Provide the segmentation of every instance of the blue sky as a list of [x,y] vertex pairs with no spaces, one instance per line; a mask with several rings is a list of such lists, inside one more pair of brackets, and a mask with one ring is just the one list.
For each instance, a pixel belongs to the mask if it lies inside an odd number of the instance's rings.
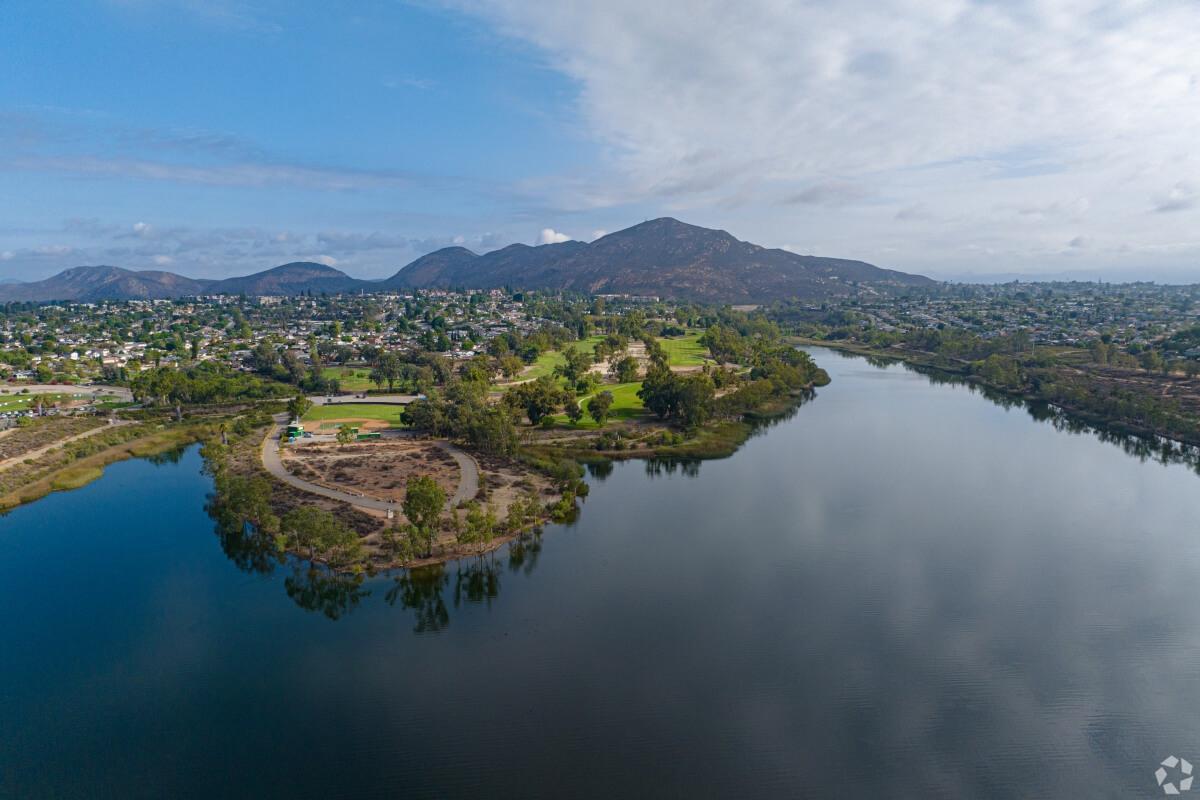
[[13,0],[2,11],[7,41],[0,55],[0,276],[35,280],[72,265],[99,263],[204,276],[240,274],[296,259],[322,260],[363,278],[388,275],[419,254],[456,242],[481,251],[514,242],[584,239],[665,213],[769,245],[951,277],[1019,273],[1200,280],[1200,165],[1193,149],[1200,112],[1200,15],[1195,5],[1080,0],[1002,4],[957,0],[810,3],[610,0],[463,0],[334,4],[239,0],[100,0],[66,4]]

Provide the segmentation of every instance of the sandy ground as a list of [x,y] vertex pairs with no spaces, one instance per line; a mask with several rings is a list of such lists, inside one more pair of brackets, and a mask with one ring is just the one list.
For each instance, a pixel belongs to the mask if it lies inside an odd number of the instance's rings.
[[[631,341],[626,352],[619,354],[619,360],[627,355],[634,357],[639,363],[639,377],[643,376],[648,365],[649,361],[645,345],[640,341]],[[608,358],[594,363],[588,370],[597,374],[603,379],[608,379],[612,363]]]
[[417,440],[391,440],[387,441],[357,443],[346,447],[322,444],[311,444],[283,449],[283,462],[286,469],[294,475],[322,486],[352,493],[361,493],[380,500],[399,502],[403,501],[407,480],[411,477],[425,475],[434,478],[450,496],[454,493],[460,480],[460,470],[451,455],[432,442]]
[[306,429],[327,431],[335,433],[344,423],[365,430],[385,430],[390,427],[389,423],[383,420],[362,418],[363,417],[346,417],[342,418],[321,420],[306,423]]

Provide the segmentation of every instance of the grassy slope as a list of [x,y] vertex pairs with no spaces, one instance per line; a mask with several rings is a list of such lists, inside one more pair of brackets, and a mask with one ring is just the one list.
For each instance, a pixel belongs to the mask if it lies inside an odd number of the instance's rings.
[[324,420],[343,419],[383,420],[393,427],[402,427],[401,416],[404,406],[379,404],[336,404],[332,405],[313,407],[303,418],[303,422],[320,422]]
[[700,366],[711,360],[708,355],[708,349],[698,342],[704,331],[692,330],[682,337],[672,338],[659,338],[659,342],[668,354],[668,362],[670,366]]
[[[520,375],[522,379],[535,379],[544,375],[552,375],[555,367],[563,363],[565,359],[560,351],[548,351],[541,354],[528,371]],[[571,344],[578,350],[590,353],[594,351],[595,345],[605,337],[596,335]]]
[[[598,391],[612,391],[615,400],[610,408],[609,422],[618,421],[624,421],[636,418],[644,414],[645,410],[642,400],[637,396],[637,392],[641,387],[641,381],[621,384],[603,385]],[[584,412],[584,416],[578,423],[572,424],[565,414],[559,414],[554,416],[555,422],[577,429],[597,429],[597,424],[587,415],[587,402],[593,395],[589,395],[579,398],[579,404]]]
[[324,378],[334,378],[338,380],[343,391],[360,392],[378,388],[370,381],[369,376],[371,371],[370,367],[325,367],[322,372]]
[[[682,337],[658,339],[668,354],[668,363],[672,366],[700,366],[710,361],[707,349],[698,342],[704,331],[692,330]],[[628,383],[602,386],[599,391],[613,391],[614,401],[610,411],[610,421],[625,421],[642,416],[645,412],[644,404],[636,393],[641,387],[641,381]],[[544,353],[535,366],[536,372],[532,372],[526,377],[537,377],[541,374],[551,374],[555,365],[562,363],[561,352]],[[586,404],[591,395],[579,398],[579,403],[584,412],[584,416],[579,423],[571,424],[564,413],[554,416],[555,422],[577,429],[594,429],[598,427],[586,413]],[[576,344],[581,349],[591,350],[603,337],[595,336]]]
[[24,411],[34,407],[36,398],[40,397],[45,406],[51,406],[59,402],[91,398],[90,394],[79,393],[78,397],[73,393],[45,393],[41,394],[28,394],[0,395],[0,412]]

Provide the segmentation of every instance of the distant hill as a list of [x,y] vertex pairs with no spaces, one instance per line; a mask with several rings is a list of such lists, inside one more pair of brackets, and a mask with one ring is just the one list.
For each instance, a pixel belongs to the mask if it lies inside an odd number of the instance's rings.
[[712,302],[756,303],[785,298],[819,299],[850,294],[853,282],[881,287],[934,285],[930,278],[881,268],[859,261],[802,255],[740,241],[724,231],[692,226],[671,218],[659,218],[605,236],[589,244],[575,241],[538,246],[515,244],[480,256],[462,247],[445,248],[420,257],[384,281],[357,280],[332,267],[312,262],[293,262],[247,276],[218,280],[194,279],[163,271],[133,271],[111,266],[76,267],[39,282],[0,284],[0,301],[95,301],[125,299],[167,299],[205,294],[287,295],[432,288],[512,288],[565,290],[595,294],[630,294]]
[[0,301],[31,301],[35,302],[53,300],[89,302],[122,299],[160,299],[191,295],[204,292],[213,281],[196,280],[163,271],[134,271],[112,266],[83,266],[69,269],[45,280],[0,285]]
[[60,301],[95,302],[106,300],[147,299],[170,299],[206,294],[244,294],[249,296],[315,294],[334,294],[361,290],[378,291],[380,282],[354,279],[339,270],[315,262],[294,262],[247,276],[218,280],[194,279],[163,271],[133,271],[111,266],[88,266],[72,268],[41,281],[0,285],[0,302],[26,301],[31,302]]
[[336,269],[316,262],[293,262],[247,276],[230,278],[215,282],[206,291],[211,294],[244,294],[250,296],[279,295],[295,295],[305,293],[321,293],[334,294],[357,291],[361,289],[378,290],[380,283],[355,279]]
[[648,295],[714,302],[753,303],[788,297],[817,298],[841,295],[851,292],[851,281],[882,286],[917,286],[934,284],[930,278],[881,268],[859,261],[802,255],[741,241],[724,231],[692,226],[671,218],[659,218],[607,235],[589,244],[576,241],[533,247],[517,244],[479,256],[463,248],[448,248],[421,257],[382,283],[391,288],[470,287],[510,287],[572,290],[577,292]]

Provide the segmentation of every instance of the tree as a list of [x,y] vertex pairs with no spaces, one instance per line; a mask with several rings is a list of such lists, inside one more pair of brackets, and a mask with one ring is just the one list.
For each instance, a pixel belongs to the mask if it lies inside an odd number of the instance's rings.
[[648,370],[638,394],[647,409],[661,419],[673,417],[677,408],[676,385],[675,377],[663,362],[654,361]]
[[607,421],[610,409],[613,403],[614,397],[611,391],[605,391],[601,392],[594,396],[588,401],[587,406],[588,413],[599,426],[603,426]]
[[708,374],[694,373],[677,379],[678,387],[677,391],[678,415],[679,420],[686,428],[694,429],[707,420],[710,414],[715,393],[715,386]]
[[567,401],[564,409],[567,416],[573,423],[577,423],[582,419],[583,413],[576,398],[572,398]]
[[638,370],[638,361],[632,356],[626,356],[613,362],[610,368],[610,374],[618,383],[629,383],[637,380]]
[[328,511],[316,507],[307,506],[294,509],[285,514],[281,521],[281,531],[289,547],[308,549],[310,561],[322,556],[331,563],[356,557],[361,552],[361,543],[356,533],[348,528]]
[[458,542],[465,544],[477,544],[486,545],[494,538],[498,523],[497,518],[491,506],[482,508],[478,502],[472,501],[468,506],[465,523],[458,536]]
[[268,376],[272,375],[276,366],[279,362],[279,353],[269,341],[263,340],[251,351],[250,363],[257,372]]
[[554,413],[572,397],[561,388],[548,376],[543,376],[535,380],[512,387],[504,394],[504,403],[510,407],[523,410],[533,424],[537,424],[545,417]]
[[397,353],[390,351],[381,353],[369,378],[380,387],[386,381],[389,391],[393,391],[396,383],[403,376],[405,364]]
[[587,371],[594,359],[591,354],[577,350],[573,345],[563,351],[564,362],[555,367],[554,372],[556,376],[561,376],[574,385]]
[[406,486],[406,491],[402,506],[404,513],[419,539],[425,543],[426,556],[431,555],[438,524],[446,498],[445,492],[439,484],[428,476],[416,476],[409,479]]
[[524,367],[524,362],[519,358],[513,355],[510,354],[499,357],[499,366],[502,373],[508,378],[513,378],[521,372]]
[[342,424],[339,428],[336,437],[338,444],[343,445],[353,443],[356,439],[357,435],[352,427],[347,424]]
[[307,397],[302,394],[297,394],[288,401],[287,408],[288,413],[293,420],[300,420],[312,408],[313,404]]

